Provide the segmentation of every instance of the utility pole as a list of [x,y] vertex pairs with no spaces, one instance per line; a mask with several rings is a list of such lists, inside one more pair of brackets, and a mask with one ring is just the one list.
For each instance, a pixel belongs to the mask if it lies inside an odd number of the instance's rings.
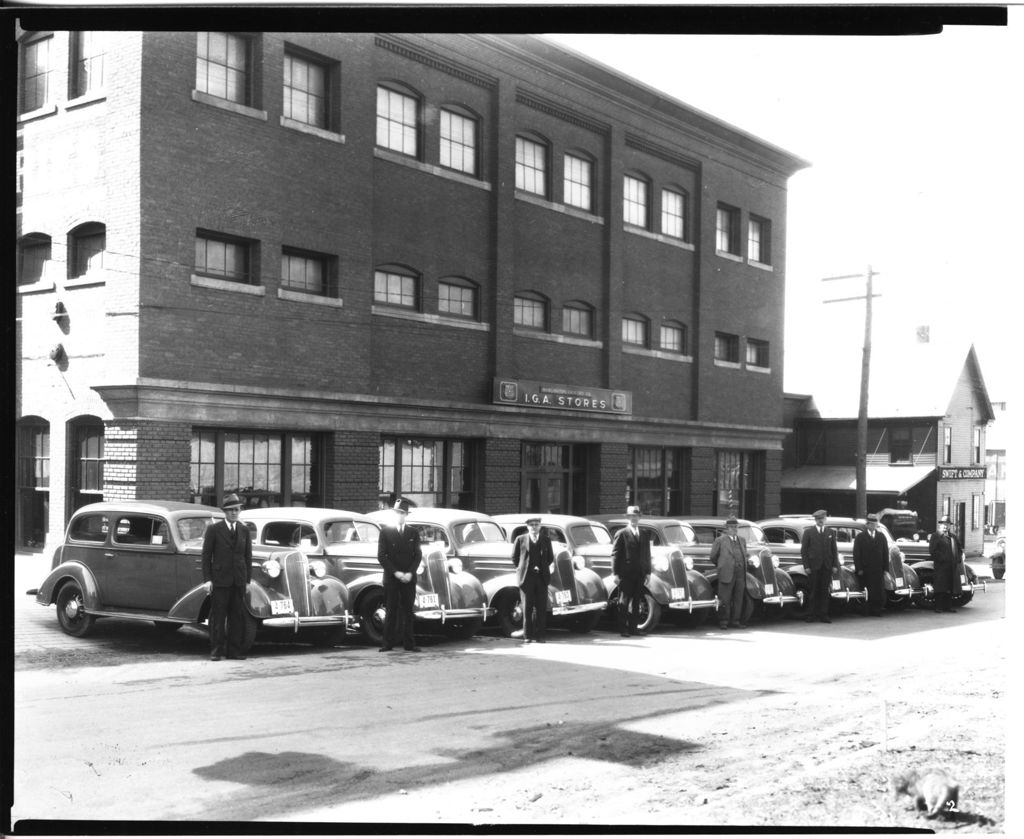
[[856,480],[856,516],[867,517],[867,492],[866,469],[867,446],[868,401],[871,349],[872,319],[872,298],[882,296],[873,294],[873,277],[879,273],[873,271],[869,264],[866,275],[847,275],[825,278],[821,281],[830,281],[866,278],[866,295],[822,301],[826,303],[837,303],[858,300],[865,300],[865,323],[857,433]]

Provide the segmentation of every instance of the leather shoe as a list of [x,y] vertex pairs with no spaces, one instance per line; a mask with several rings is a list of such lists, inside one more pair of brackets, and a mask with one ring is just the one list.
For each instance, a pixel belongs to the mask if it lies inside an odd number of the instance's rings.
[[379,647],[379,652],[388,652],[394,650],[393,645],[385,645],[380,648]]
[[819,622],[831,624],[832,620],[829,618],[825,617],[822,617],[818,619],[821,621]]
[[718,627],[722,630],[726,630],[728,628],[728,624],[724,622],[720,622]]
[[233,660],[246,660],[246,656],[242,655],[238,656],[232,656],[228,655],[226,659]]
[[803,620],[808,623],[814,622],[816,619],[812,616],[804,616]]
[[210,660],[213,661],[219,661],[221,660],[221,656],[217,655],[211,655]]
[[949,613],[956,613],[957,611],[956,609],[952,608],[947,608],[949,609],[945,609],[942,611]]
[[747,628],[747,624],[745,623],[739,623],[738,626],[738,628],[742,629],[746,629]]
[[537,638],[539,639],[534,639],[536,643],[546,643],[546,640],[542,638]]
[[411,646],[409,647],[404,647],[405,652],[406,651],[413,652],[420,652],[421,648],[417,646]]
[[523,638],[521,643],[528,644],[534,643],[534,639],[528,638]]

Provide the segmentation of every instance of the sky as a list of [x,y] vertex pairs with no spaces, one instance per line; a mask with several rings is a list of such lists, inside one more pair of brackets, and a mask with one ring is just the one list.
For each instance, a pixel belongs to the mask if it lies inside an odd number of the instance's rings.
[[1024,196],[1021,77],[1024,52],[1024,8],[1013,7],[1007,27],[946,27],[940,35],[907,37],[748,36],[593,34],[547,34],[548,38],[790,152],[812,164],[789,179],[786,251],[786,327],[784,386],[788,392],[813,393],[816,383],[842,369],[858,389],[865,320],[863,301],[825,304],[825,300],[865,294],[865,279],[822,282],[825,277],[874,273],[872,370],[915,340],[918,326],[928,326],[932,342],[974,343],[991,400],[1004,401],[1015,384],[1009,341],[1019,322],[1024,258],[1018,257]]

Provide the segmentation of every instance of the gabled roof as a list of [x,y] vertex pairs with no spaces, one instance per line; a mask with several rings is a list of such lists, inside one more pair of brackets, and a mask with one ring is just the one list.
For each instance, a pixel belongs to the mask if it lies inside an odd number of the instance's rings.
[[[968,347],[964,344],[916,343],[895,348],[873,347],[869,381],[868,418],[940,418],[947,414],[962,376],[966,376],[981,408],[980,421],[992,421],[995,416],[973,344]],[[837,361],[832,368],[833,374],[820,382],[809,395],[797,418],[854,419],[858,417],[860,393],[860,364],[858,359],[855,372],[852,365]],[[787,394],[787,398],[798,399],[803,395]]]

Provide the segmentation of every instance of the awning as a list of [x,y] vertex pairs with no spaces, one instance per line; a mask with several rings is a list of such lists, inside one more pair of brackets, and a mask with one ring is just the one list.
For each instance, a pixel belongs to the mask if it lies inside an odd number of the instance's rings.
[[[845,491],[856,491],[856,466],[806,466],[795,469],[784,470],[781,477],[781,489],[786,490]],[[867,466],[866,471],[867,492],[900,494],[906,492],[921,482],[935,471],[935,466]]]

